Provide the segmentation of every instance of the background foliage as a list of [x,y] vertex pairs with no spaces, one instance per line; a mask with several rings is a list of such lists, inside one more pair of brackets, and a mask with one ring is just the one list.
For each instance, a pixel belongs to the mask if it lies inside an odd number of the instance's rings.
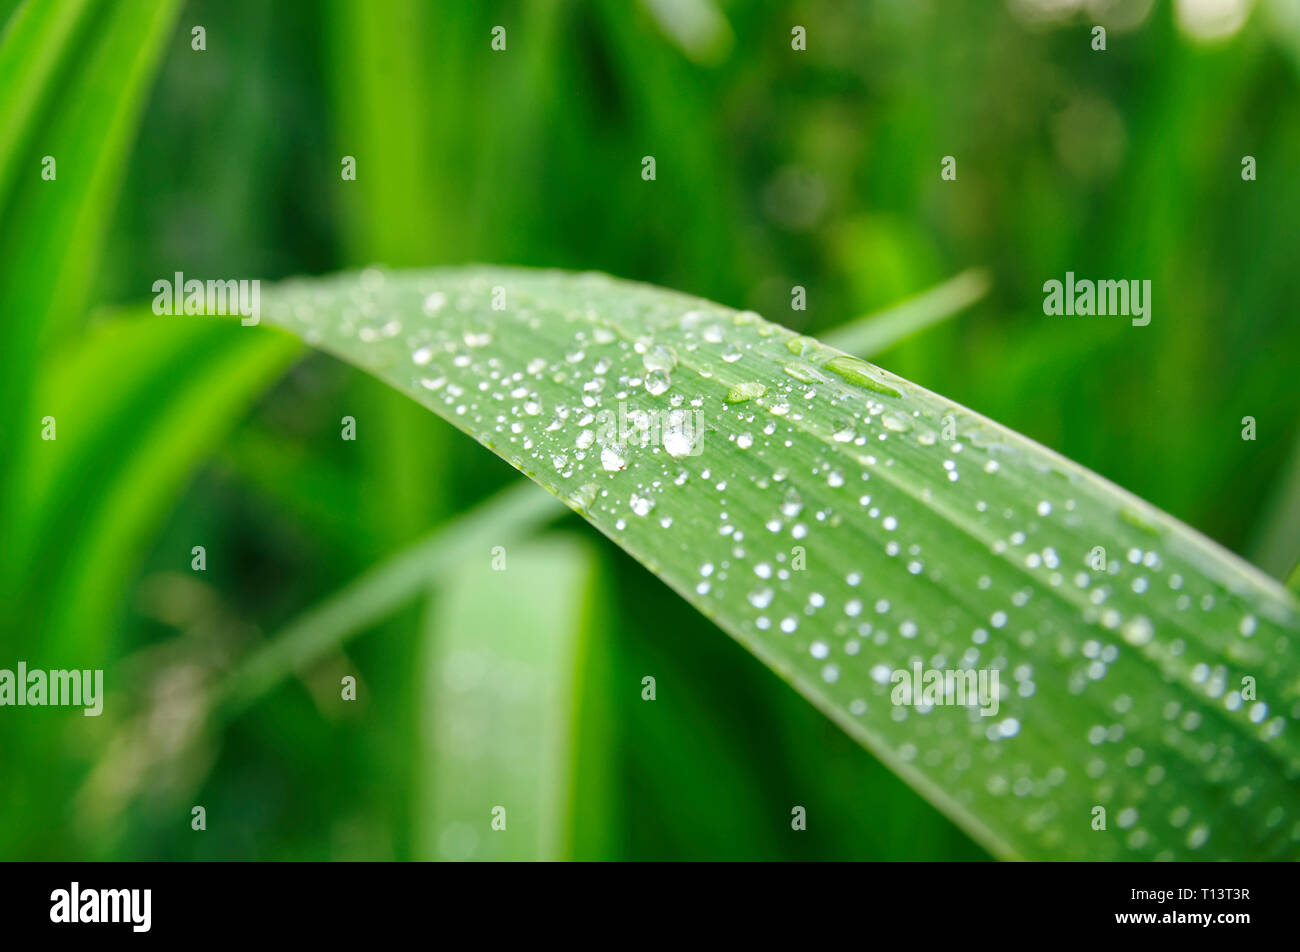
[[[877,362],[1063,452],[1193,525],[1278,576],[1294,564],[1300,528],[1295,319],[1300,23],[1287,2],[1256,2],[1243,25],[1218,39],[1162,1],[1130,30],[1094,2],[1112,28],[1105,53],[1090,50],[1091,14],[1045,15],[1070,3],[724,3],[695,30],[671,10],[709,5],[565,0],[475,5],[397,0],[189,2],[145,30],[83,26],[88,50],[121,36],[121,50],[83,59],[27,126],[8,129],[16,184],[0,194],[6,392],[23,412],[6,424],[5,620],[0,665],[107,666],[114,712],[96,720],[56,709],[0,715],[0,854],[7,858],[416,858],[440,854],[427,815],[448,794],[430,768],[429,632],[510,630],[509,593],[415,603],[210,730],[194,729],[196,698],[242,654],[376,562],[516,479],[508,467],[405,398],[322,355],[295,356],[284,342],[256,344],[213,327],[115,326],[82,305],[140,303],[160,276],[281,278],[379,262],[394,266],[484,261],[598,270],[689,291],[816,333],[914,294],[973,264],[990,269],[993,290],[975,309],[876,356]],[[579,602],[538,621],[568,631],[582,617],[606,675],[585,690],[602,762],[582,765],[567,827],[571,855],[617,858],[975,859],[985,854],[852,741],[643,570],[570,518],[534,545],[537,592],[562,590]],[[1082,276],[1151,278],[1155,316],[1147,329],[1103,319],[1043,319],[1041,283],[1070,269]],[[104,87],[131,60],[145,77],[153,33],[160,65],[151,85],[140,79],[140,118],[120,117],[122,160],[79,119],[55,123],[57,97]],[[71,467],[26,459],[44,413],[56,413]],[[100,190],[53,214],[93,156]],[[336,685],[342,672],[361,675],[360,701],[341,704]],[[483,592],[493,584],[467,568],[445,587]],[[663,685],[650,718],[638,694],[643,673]],[[60,181],[39,181],[40,156],[59,152]],[[790,832],[790,805],[808,807],[809,831]],[[791,285],[808,288],[809,311],[789,311]],[[939,181],[941,156],[958,157],[958,182]],[[790,51],[790,25],[808,28],[808,52]],[[208,572],[188,571],[194,544],[208,547]],[[190,831],[190,806],[207,807],[209,831]],[[508,27],[508,52],[490,51],[493,25]],[[358,181],[340,180],[340,156],[357,157]],[[343,415],[358,419],[358,441],[338,440]],[[1241,156],[1257,158],[1259,181],[1241,181]],[[658,181],[641,181],[641,156],[656,156]],[[1258,440],[1239,438],[1244,415],[1258,418]],[[206,52],[189,47],[194,24],[207,29]]]

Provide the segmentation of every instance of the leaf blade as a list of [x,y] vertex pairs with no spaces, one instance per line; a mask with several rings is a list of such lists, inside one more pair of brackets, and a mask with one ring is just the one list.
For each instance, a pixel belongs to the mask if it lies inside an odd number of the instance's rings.
[[[422,645],[422,793],[416,821],[421,859],[534,861],[573,859],[581,839],[609,829],[594,802],[607,784],[583,775],[580,764],[607,763],[606,752],[583,743],[595,717],[576,703],[587,681],[604,673],[592,670],[592,643],[600,634],[587,607],[599,586],[598,558],[590,542],[572,537],[545,535],[517,546],[501,547],[502,562],[492,566],[488,549],[455,570],[431,596]],[[493,826],[500,807],[502,827]],[[591,852],[605,853],[604,843]]]
[[[1286,791],[1300,769],[1300,751],[1284,729],[1300,691],[1290,644],[1300,629],[1295,599],[1249,565],[1095,474],[949,400],[763,319],[673,292],[594,275],[475,267],[388,275],[378,272],[284,285],[268,295],[268,318],[374,373],[439,413],[558,495],[715,621],[997,855],[1101,859],[1297,855]],[[927,668],[996,671],[1011,679],[995,723],[967,706],[894,704],[890,686],[916,662]],[[670,454],[682,441],[628,448],[593,432],[594,411],[617,406],[632,417],[698,408],[704,427],[700,456]],[[401,326],[389,336],[349,315],[379,314]],[[1113,816],[1109,833],[1092,830],[1092,811],[1100,805]],[[1238,677],[1255,678],[1259,701],[1235,689]],[[796,546],[807,557],[807,577],[793,570]],[[956,439],[940,438],[949,420]]]

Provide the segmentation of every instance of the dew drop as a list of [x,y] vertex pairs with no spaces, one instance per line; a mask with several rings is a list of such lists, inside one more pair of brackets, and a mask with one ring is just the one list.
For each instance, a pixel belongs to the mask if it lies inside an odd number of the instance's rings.
[[762,397],[767,391],[767,386],[757,382],[744,382],[736,385],[730,389],[725,399],[727,403],[740,403]]
[[663,394],[670,388],[671,382],[669,376],[665,373],[656,369],[645,376],[644,387],[650,394],[657,396]]
[[616,472],[626,468],[626,458],[621,448],[616,446],[607,446],[602,449],[601,456],[601,463],[603,468],[607,471]]
[[876,392],[896,397],[901,396],[900,392],[878,380],[872,374],[872,366],[856,358],[845,355],[839,355],[826,362],[825,367],[840,376],[848,382]]

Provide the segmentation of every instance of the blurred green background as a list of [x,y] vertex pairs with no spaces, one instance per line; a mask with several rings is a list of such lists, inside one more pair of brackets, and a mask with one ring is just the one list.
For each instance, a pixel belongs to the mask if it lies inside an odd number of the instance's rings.
[[[492,575],[488,553],[446,573],[420,598],[222,722],[203,721],[203,692],[265,638],[372,566],[519,478],[508,466],[412,402],[331,359],[224,327],[122,330],[88,305],[140,305],[159,277],[276,278],[348,268],[489,262],[599,270],[690,292],[814,333],[901,301],[972,265],[990,269],[993,290],[975,307],[872,358],[887,368],[995,418],[1111,478],[1280,577],[1300,547],[1298,244],[1300,213],[1300,8],[1291,0],[1185,2],[550,0],[503,2],[194,0],[158,22],[158,74],[141,79],[139,119],[123,118],[122,159],[98,185],[103,209],[73,201],[63,240],[49,203],[75,186],[79,155],[110,155],[112,142],[82,139],[50,184],[33,172],[61,133],[94,115],[4,130],[23,179],[0,204],[6,391],[6,435],[5,616],[0,666],[105,667],[110,701],[97,720],[68,709],[0,709],[0,859],[402,859],[495,856],[485,833],[495,790],[539,784],[553,800],[545,823],[521,806],[512,829],[546,835],[502,855],[632,859],[983,859],[986,853],[728,638],[572,516],[510,551],[510,569]],[[1081,277],[1151,279],[1153,321],[1043,317],[1041,284],[1070,270]],[[441,673],[468,664],[515,672],[501,695],[439,691]],[[516,730],[539,709],[558,713],[535,775],[519,775]],[[91,58],[58,94],[98,88]],[[47,407],[59,407],[59,441],[36,440]],[[532,649],[548,631],[573,655],[544,657]],[[113,42],[111,30],[83,26],[86,50]],[[791,311],[791,286],[807,288],[808,310]],[[206,546],[207,571],[190,571],[192,546]],[[1092,50],[1093,24],[1108,25],[1107,50]],[[357,701],[340,699],[342,676],[358,678]],[[339,439],[341,417],[357,419],[358,440]],[[122,50],[147,42],[145,31],[122,30]],[[807,808],[807,831],[791,830],[792,807]],[[793,26],[807,29],[807,51],[791,50]],[[957,180],[940,180],[945,155],[957,158]],[[205,806],[207,830],[191,829],[192,806]],[[356,157],[356,181],[340,177],[342,156]],[[1257,440],[1242,440],[1242,417],[1257,418]],[[1245,155],[1256,158],[1259,180],[1242,181]],[[644,155],[656,157],[656,181],[641,179]],[[657,700],[641,700],[644,676],[656,678]],[[495,25],[506,27],[506,50],[490,48]],[[192,49],[192,27],[205,28],[206,50]]]

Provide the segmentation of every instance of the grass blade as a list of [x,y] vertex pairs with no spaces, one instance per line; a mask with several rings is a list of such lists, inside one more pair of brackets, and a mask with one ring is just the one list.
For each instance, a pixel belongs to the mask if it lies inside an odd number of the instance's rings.
[[1285,579],[1290,571],[1300,565],[1300,433],[1296,434],[1286,462],[1269,493],[1249,550],[1252,561],[1271,575]]
[[453,571],[456,566],[497,544],[507,544],[554,519],[564,509],[529,484],[519,484],[505,491],[374,568],[290,624],[232,672],[219,692],[221,713],[233,716],[284,680],[298,672],[426,590],[439,576]]
[[50,0],[44,3],[27,3],[18,8],[0,36],[0,121],[7,132],[0,142],[0,205],[11,194],[20,150],[25,143],[43,100],[51,94],[55,78],[70,52],[77,31],[93,17],[89,0]]
[[589,663],[600,626],[595,623],[589,606],[598,590],[598,562],[590,544],[575,538],[551,537],[499,549],[500,563],[487,548],[439,582],[426,622],[421,688],[423,696],[423,794],[417,819],[421,858],[460,860],[553,860],[573,858],[580,812],[582,830],[608,832],[610,827],[598,813],[591,784],[578,791],[579,761],[609,763],[588,746],[579,751],[580,733],[604,721],[576,703],[587,677],[602,680]]
[[[23,438],[12,440],[10,464],[0,468],[0,533],[20,518],[26,502],[16,488],[34,450],[26,437],[43,415],[32,406],[46,345],[85,314],[93,271],[139,114],[179,7],[176,0],[128,0],[114,5],[55,0],[48,3],[28,3],[17,10],[0,39],[0,210],[5,225],[0,231],[0,285],[4,290],[6,320],[0,321],[0,348],[7,366],[0,378],[0,402],[24,429]],[[43,177],[49,167],[55,178]]]
[[[470,268],[395,274],[376,272],[286,283],[266,295],[268,319],[361,366],[443,415],[555,493],[725,629],[998,856],[1064,858],[1295,857],[1300,843],[1291,790],[1300,767],[1300,744],[1286,729],[1300,699],[1300,669],[1291,646],[1300,629],[1296,600],[1275,581],[1129,493],[988,419],[871,365],[746,313],[660,289],[589,274]],[[967,704],[895,704],[893,677],[915,663],[930,669],[982,670],[1003,676],[996,717]],[[596,412],[663,423],[659,441],[643,444],[610,432]],[[692,440],[682,417],[697,409],[704,429]],[[1098,807],[1110,818],[1106,829],[1093,829]]]
[[824,336],[824,342],[842,351],[864,355],[876,355],[913,334],[953,316],[982,299],[991,286],[990,276],[985,270],[972,268],[962,272],[942,283],[893,307],[855,320],[836,328]]
[[[158,531],[199,464],[302,348],[289,335],[253,332],[232,321],[186,321],[149,315],[114,319],[93,327],[42,379],[33,404],[55,421],[56,440],[41,440],[41,430],[32,426],[15,441],[30,457],[16,488],[25,505],[1,528],[0,575],[14,594],[7,600],[2,644],[9,655],[56,667],[100,667],[130,640],[122,620],[128,589]],[[0,792],[0,809],[21,802],[31,823],[1,831],[0,850],[6,855],[57,856],[61,839],[49,833],[66,804],[43,794],[63,752],[41,732],[18,729],[21,722],[0,722],[0,746],[30,769],[14,775]],[[188,548],[175,554],[177,566],[188,564]],[[35,628],[22,629],[21,619],[37,619]]]
[[188,322],[150,315],[116,320],[98,326],[44,378],[36,399],[42,413],[55,419],[57,439],[45,442],[34,428],[23,440],[31,449],[31,464],[20,487],[27,506],[10,528],[11,541],[5,567],[24,576],[23,595],[42,617],[42,648],[69,664],[74,641],[82,665],[107,656],[113,612],[140,554],[199,462],[300,351],[299,343],[286,335],[253,333],[230,320]]
[[[364,573],[361,577],[300,616],[225,672],[205,670],[180,706],[174,704],[165,719],[155,705],[171,703],[163,691],[155,701],[146,690],[139,693],[140,711],[120,722],[79,794],[79,807],[88,821],[101,830],[120,829],[120,815],[143,794],[192,795],[215,759],[215,743],[221,726],[288,680],[304,674],[353,639],[428,591],[438,577],[450,577],[468,560],[480,557],[495,545],[512,546],[566,511],[556,500],[525,481],[505,491]],[[118,673],[143,670],[138,658],[128,658]],[[157,724],[163,719],[169,724],[167,743],[158,743]]]

